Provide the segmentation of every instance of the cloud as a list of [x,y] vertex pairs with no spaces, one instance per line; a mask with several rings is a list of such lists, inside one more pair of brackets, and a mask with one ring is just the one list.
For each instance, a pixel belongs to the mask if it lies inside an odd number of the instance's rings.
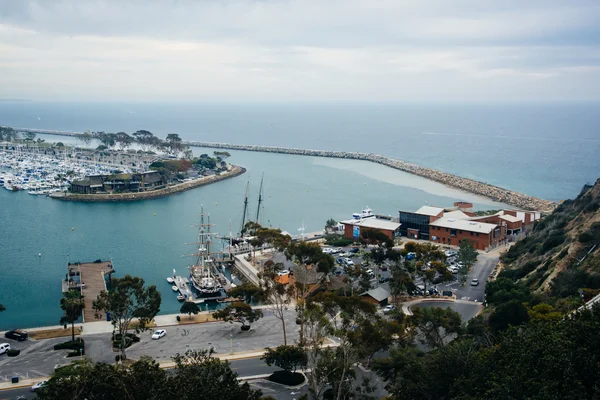
[[456,1],[338,0],[301,0],[144,1],[138,0],[22,1],[0,0],[0,83],[5,97],[112,99],[116,98],[145,99],[267,99],[435,100],[598,99],[600,83],[600,3],[593,1],[566,2],[555,0]]

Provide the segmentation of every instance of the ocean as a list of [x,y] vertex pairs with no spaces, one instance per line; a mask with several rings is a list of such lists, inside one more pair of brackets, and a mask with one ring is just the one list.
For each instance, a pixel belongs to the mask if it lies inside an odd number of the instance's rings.
[[[230,162],[247,167],[247,174],[170,197],[134,203],[94,204],[70,203],[0,189],[0,301],[8,310],[0,314],[0,329],[59,324],[60,279],[65,275],[67,262],[113,258],[118,277],[128,273],[143,277],[148,284],[156,284],[163,295],[162,313],[176,313],[180,307],[165,279],[174,268],[183,273],[192,260],[182,256],[195,251],[188,243],[195,240],[201,204],[220,233],[239,232],[246,181],[250,180],[250,215],[256,215],[256,200],[260,176],[265,172],[264,203],[260,222],[296,234],[303,224],[307,232],[321,230],[327,218],[344,219],[367,205],[379,214],[396,215],[398,210],[413,210],[425,204],[446,206],[457,200],[473,201],[479,209],[494,209],[503,205],[398,171],[362,161],[232,151]],[[596,180],[599,170],[600,138],[597,132],[600,121],[597,104],[471,104],[465,105],[355,104],[134,103],[70,103],[0,102],[0,125],[77,131],[92,130],[132,132],[144,128],[163,138],[173,131],[185,139],[378,153],[495,184],[510,189],[554,200],[574,197],[585,183]],[[75,139],[43,135],[44,139],[71,143]],[[197,148],[196,155],[214,150]]]

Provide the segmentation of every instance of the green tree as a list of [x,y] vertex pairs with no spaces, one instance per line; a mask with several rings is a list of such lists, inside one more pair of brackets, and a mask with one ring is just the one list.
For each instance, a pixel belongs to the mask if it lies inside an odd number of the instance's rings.
[[497,279],[487,283],[485,291],[486,295],[486,300],[489,304],[498,305],[514,300],[522,302],[526,302],[530,300],[531,296],[529,289],[520,283],[516,283],[508,278],[500,277]]
[[157,139],[152,133],[146,130],[138,130],[132,134],[133,139],[142,147],[143,151],[147,151],[147,149],[155,144]]
[[452,336],[460,334],[464,331],[460,315],[456,312],[448,308],[443,309],[438,307],[433,307],[421,308],[416,305],[413,309],[413,315],[411,318],[411,323],[418,331],[418,337],[421,342],[431,348],[440,348],[444,346],[447,339]]
[[36,133],[32,132],[26,132],[25,135],[25,140],[28,141],[34,141],[36,137]]
[[281,321],[284,340],[284,345],[287,345],[287,334],[285,320],[285,315],[292,300],[294,291],[292,285],[285,285],[279,282],[277,272],[283,268],[283,263],[275,263],[271,260],[269,260],[265,263],[264,270],[261,276],[262,299],[270,305],[275,317]]
[[240,322],[242,325],[242,330],[249,330],[250,324],[262,318],[263,314],[261,310],[254,310],[249,304],[242,302],[234,302],[226,307],[213,313],[213,317],[220,320],[232,322]]
[[189,351],[184,355],[178,355],[174,358],[176,372],[171,380],[171,387],[175,394],[174,398],[185,400],[211,399],[228,400],[259,400],[262,394],[259,390],[252,390],[247,382],[240,384],[237,375],[230,367],[229,363],[218,358],[212,357],[213,349],[209,351]]
[[122,151],[123,150],[127,148],[130,147],[134,140],[131,136],[124,132],[119,132],[115,134],[115,139],[116,143],[118,143]]
[[359,281],[359,285],[361,292],[361,293],[369,291],[371,288],[371,278],[366,272],[362,272],[360,276]]
[[197,304],[193,302],[185,301],[182,305],[180,309],[180,312],[184,314],[188,314],[190,320],[191,320],[191,316],[192,314],[197,315],[200,311],[200,310]]
[[5,306],[2,306],[4,305],[0,303],[0,312],[2,312],[6,310]]
[[[117,330],[121,337],[125,338],[128,331],[134,318],[136,318],[138,322],[135,327],[136,332],[144,331],[149,329],[148,325],[160,310],[161,296],[155,286],[144,287],[144,279],[127,275],[122,278],[112,278],[110,282],[110,287],[109,291],[102,291],[93,303],[93,307],[96,312],[96,319],[102,318],[100,312],[105,312],[110,314],[112,324]],[[122,358],[126,358],[125,345],[125,340],[122,340],[121,354]]]
[[522,303],[517,300],[512,300],[505,303],[498,305],[489,317],[489,324],[493,331],[497,332],[506,330],[511,326],[517,326],[525,323],[529,321],[529,315],[526,307]]
[[64,292],[60,302],[61,309],[64,311],[64,315],[61,319],[61,323],[70,323],[72,330],[72,341],[75,342],[75,335],[74,324],[80,317],[85,306],[84,297],[80,291],[71,289],[70,291]]
[[294,346],[282,345],[275,348],[276,349],[267,348],[261,359],[265,361],[268,366],[274,365],[290,373],[294,373],[298,367],[302,368],[306,368],[307,358],[305,351],[299,346]]
[[176,154],[180,152],[183,146],[182,145],[182,140],[177,133],[169,133],[166,138],[166,142],[170,153]]
[[326,221],[324,229],[325,231],[325,233],[327,233],[334,230],[337,226],[337,221],[331,218]]
[[478,252],[474,247],[472,242],[468,239],[464,239],[460,241],[458,255],[458,260],[464,264],[459,270],[458,274],[460,279],[462,283],[466,282],[467,276],[470,269],[476,261],[478,256]]

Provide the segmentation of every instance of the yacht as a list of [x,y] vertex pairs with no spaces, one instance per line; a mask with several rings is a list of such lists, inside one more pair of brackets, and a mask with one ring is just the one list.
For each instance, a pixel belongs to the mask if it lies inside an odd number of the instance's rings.
[[353,213],[353,219],[357,219],[358,220],[368,218],[375,217],[375,215],[372,210],[368,206],[359,213]]

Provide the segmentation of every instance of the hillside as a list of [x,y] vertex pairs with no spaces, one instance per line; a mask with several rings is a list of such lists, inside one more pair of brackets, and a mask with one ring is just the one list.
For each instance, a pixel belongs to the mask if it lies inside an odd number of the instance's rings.
[[537,223],[528,237],[516,243],[502,258],[504,269],[500,276],[517,280],[539,294],[546,294],[561,299],[576,298],[582,294],[587,300],[599,291],[600,287],[600,179],[593,185],[586,185],[576,199],[564,201],[554,212]]

